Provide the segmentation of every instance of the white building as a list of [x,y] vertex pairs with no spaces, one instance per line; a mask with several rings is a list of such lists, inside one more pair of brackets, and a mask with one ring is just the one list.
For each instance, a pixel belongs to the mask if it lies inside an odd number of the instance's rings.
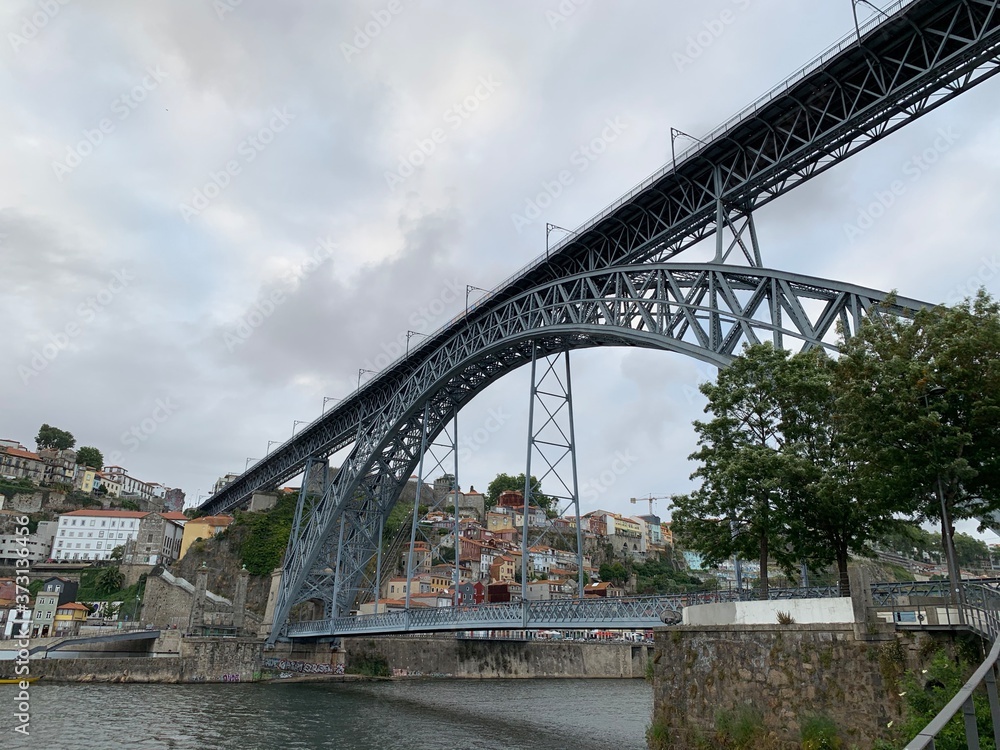
[[50,556],[55,560],[101,560],[108,559],[112,551],[119,546],[124,547],[127,541],[135,541],[138,535],[140,521],[147,513],[135,511],[83,509],[60,515],[58,521],[58,527]]

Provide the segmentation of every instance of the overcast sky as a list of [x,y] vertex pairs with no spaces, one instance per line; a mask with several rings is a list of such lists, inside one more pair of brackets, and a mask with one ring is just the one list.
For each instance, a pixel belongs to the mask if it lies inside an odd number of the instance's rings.
[[[185,489],[191,505],[222,475],[264,455],[268,441],[288,439],[295,421],[316,418],[324,396],[341,397],[356,389],[359,368],[373,369],[409,330],[431,331],[463,308],[465,284],[489,288],[545,250],[545,222],[575,227],[669,160],[671,126],[697,136],[708,131],[807,62],[853,26],[849,0],[779,1],[506,0],[501,2],[185,0],[153,4],[106,0],[6,0],[0,9],[0,260],[0,435],[30,445],[43,421],[67,429],[139,478]],[[763,209],[756,216],[765,265],[885,289],[933,302],[954,302],[980,285],[999,294],[1000,255],[994,238],[1000,180],[1000,80],[991,80]],[[636,510],[629,497],[678,493],[690,488],[692,427],[704,404],[696,385],[714,373],[695,361],[662,352],[602,349],[573,355],[583,509]],[[523,471],[528,393],[525,369],[484,391],[461,415],[466,442],[459,483],[483,489],[496,473]],[[858,216],[896,181],[906,188],[871,226]],[[528,211],[531,201],[564,170],[571,178],[541,216]],[[580,150],[597,138],[603,154]]]

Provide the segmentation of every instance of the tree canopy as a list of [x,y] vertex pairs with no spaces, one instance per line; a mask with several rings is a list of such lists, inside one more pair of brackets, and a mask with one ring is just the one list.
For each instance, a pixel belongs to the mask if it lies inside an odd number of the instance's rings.
[[69,432],[46,424],[42,424],[35,439],[36,444],[38,449],[64,450],[73,448],[76,442],[74,436]]
[[951,308],[939,307],[919,311],[911,321],[880,314],[862,325],[857,336],[843,343],[839,365],[839,411],[843,414],[845,437],[866,495],[874,497],[903,499],[916,519],[942,522],[938,483],[951,519],[982,518],[1000,507],[1000,306],[982,291],[976,297]]
[[101,451],[94,447],[84,446],[77,450],[76,464],[100,470],[103,466],[103,455]]
[[910,321],[887,313],[894,300],[872,309],[854,337],[840,343],[841,354],[835,361],[816,350],[792,356],[767,344],[750,346],[714,382],[702,385],[711,419],[696,422],[699,450],[690,457],[699,464],[691,478],[702,479],[699,489],[675,500],[674,532],[713,565],[734,554],[761,560],[762,589],[767,589],[766,566],[771,560],[790,574],[797,560],[816,568],[836,560],[845,594],[848,553],[870,555],[872,541],[896,535],[903,520],[938,522],[966,560],[983,559],[984,547],[943,527],[941,507],[942,498],[952,519],[983,518],[1000,509],[1000,306],[984,293],[953,308],[922,309]]
[[818,349],[793,356],[766,343],[749,347],[727,368],[721,371],[716,383],[703,384],[712,420],[695,423],[701,449],[690,457],[700,463],[691,478],[701,478],[702,486],[687,496],[675,498],[674,531],[702,554],[708,564],[716,564],[733,555],[759,559],[762,592],[768,589],[767,565],[773,560],[790,579],[800,561],[815,571],[835,562],[839,571],[842,593],[848,593],[847,568],[850,553],[872,555],[871,542],[890,528],[901,505],[860,495],[852,465],[847,456],[836,409],[835,364]]

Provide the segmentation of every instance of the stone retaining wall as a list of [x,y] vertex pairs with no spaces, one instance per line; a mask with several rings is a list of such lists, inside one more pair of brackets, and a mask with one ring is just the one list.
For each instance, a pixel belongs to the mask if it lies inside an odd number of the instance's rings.
[[906,669],[919,670],[930,633],[895,633],[891,627],[860,630],[850,625],[791,625],[682,626],[657,632],[654,659],[654,723],[669,733],[671,750],[700,747],[709,742],[722,712],[737,712],[750,707],[760,712],[767,728],[772,731],[779,747],[800,748],[800,722],[809,715],[821,714],[832,720],[841,731],[846,747],[868,750],[876,740],[883,738],[890,723],[901,720],[903,708],[899,681]]
[[464,678],[635,678],[644,676],[647,664],[652,655],[652,647],[647,645],[622,643],[487,641],[449,637],[433,638],[353,638],[344,640],[347,672],[351,672],[352,662],[368,655],[381,656],[396,673],[450,676]]

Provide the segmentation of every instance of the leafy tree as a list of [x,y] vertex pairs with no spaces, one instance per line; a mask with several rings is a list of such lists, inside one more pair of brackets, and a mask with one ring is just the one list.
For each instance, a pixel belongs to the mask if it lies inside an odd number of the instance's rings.
[[140,510],[138,503],[129,499],[121,500],[120,505],[121,509],[125,510],[138,511]]
[[624,563],[615,561],[617,562],[606,563],[602,564],[599,569],[599,576],[602,581],[610,582],[620,586],[624,584],[630,577],[630,572]]
[[35,440],[38,449],[66,450],[72,448],[76,442],[72,434],[66,431],[51,426],[47,424],[43,424],[40,428]]
[[1000,306],[982,291],[974,298],[952,308],[938,307],[917,312],[911,322],[875,312],[874,321],[863,322],[857,335],[843,344],[838,369],[838,411],[842,414],[844,435],[864,496],[889,503],[904,499],[915,518],[938,522],[946,539],[954,536],[953,527],[944,527],[939,491],[952,519],[981,518],[1000,507]]
[[[501,494],[506,491],[513,490],[523,493],[525,488],[525,475],[523,472],[515,477],[505,473],[500,473],[489,483],[484,499],[485,505],[487,510],[495,506]],[[532,475],[531,479],[532,495],[532,503],[546,510],[553,507],[553,499],[542,493],[540,483],[536,477]]]
[[120,591],[124,583],[124,577],[117,567],[103,567],[97,574],[93,583],[94,587],[100,595],[107,595]]
[[99,469],[103,467],[103,455],[101,451],[94,447],[84,446],[77,451],[76,464],[92,468]]
[[786,481],[790,490],[790,534],[801,557],[814,572],[836,562],[841,596],[849,596],[848,563],[851,554],[874,556],[872,542],[897,524],[894,514],[906,508],[903,504],[866,496],[859,491],[855,466],[839,428],[834,381],[836,366],[819,348],[788,358],[781,381],[780,405],[782,417],[783,451],[788,458]]
[[782,432],[782,391],[789,353],[765,344],[751,347],[718,374],[717,383],[702,383],[701,390],[709,400],[704,410],[713,416],[709,421],[694,423],[700,449],[689,457],[700,463],[691,479],[701,479],[702,485],[689,495],[673,497],[673,530],[688,546],[699,551],[708,565],[715,565],[733,555],[759,559],[761,590],[766,597],[768,586],[767,568],[772,559],[790,576],[798,559],[791,534],[790,487],[794,464],[783,450],[785,438]]
[[114,560],[121,560],[123,556],[124,552],[124,545],[117,545],[112,551],[109,556],[109,559]]

